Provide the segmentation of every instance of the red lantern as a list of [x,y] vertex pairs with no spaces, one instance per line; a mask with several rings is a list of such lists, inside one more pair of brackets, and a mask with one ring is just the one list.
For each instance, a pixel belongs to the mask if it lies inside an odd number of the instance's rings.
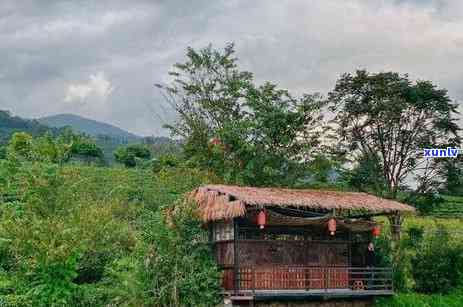
[[336,229],[336,220],[334,218],[330,218],[328,222],[328,229],[330,233],[331,236],[335,235]]
[[218,138],[212,138],[209,142],[210,145],[222,145],[222,143],[220,139]]
[[372,234],[374,237],[378,237],[380,234],[381,230],[379,226],[377,225],[373,227],[372,230]]
[[263,229],[265,227],[267,216],[266,218],[266,213],[263,209],[262,211],[260,211],[257,217],[257,224],[258,224],[260,229]]

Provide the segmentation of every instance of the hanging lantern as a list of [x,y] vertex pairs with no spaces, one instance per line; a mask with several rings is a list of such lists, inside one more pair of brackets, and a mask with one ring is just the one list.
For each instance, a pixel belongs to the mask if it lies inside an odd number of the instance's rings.
[[336,219],[332,218],[330,218],[328,222],[328,229],[330,233],[330,235],[334,236],[336,231],[336,227],[337,223],[336,224]]
[[209,145],[222,145],[222,143],[220,139],[216,137],[215,137],[211,139],[210,138]]
[[260,229],[264,229],[265,226],[267,221],[266,222],[267,218],[266,213],[264,210],[262,210],[258,213],[257,220],[257,224],[258,224]]
[[379,237],[379,236],[381,232],[380,226],[376,225],[372,228],[372,235],[375,237]]

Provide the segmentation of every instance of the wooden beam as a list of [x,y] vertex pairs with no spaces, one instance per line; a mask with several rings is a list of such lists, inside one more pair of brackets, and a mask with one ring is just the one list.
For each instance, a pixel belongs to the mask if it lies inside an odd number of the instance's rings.
[[234,255],[233,259],[234,269],[234,291],[235,295],[237,295],[239,291],[239,282],[240,284],[239,277],[239,253],[238,249],[239,249],[238,239],[239,229],[238,222],[237,218],[234,218],[233,221],[234,236],[233,239],[233,249]]

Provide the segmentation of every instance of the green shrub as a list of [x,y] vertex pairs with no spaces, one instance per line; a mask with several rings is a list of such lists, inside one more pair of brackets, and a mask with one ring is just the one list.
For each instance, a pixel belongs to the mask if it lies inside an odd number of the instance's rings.
[[[393,267],[393,274],[394,290],[400,292],[405,292],[409,290],[408,271],[409,262],[409,258],[404,249],[400,248],[399,250],[394,251],[392,247],[392,241],[390,237],[389,233],[384,232],[381,236],[375,240],[375,249],[377,264],[378,266],[387,267]],[[396,259],[401,259],[398,261],[394,260],[394,254]]]
[[451,240],[448,233],[442,228],[432,234],[428,239],[423,241],[417,249],[416,254],[411,260],[412,268],[411,272],[416,284],[415,288],[418,292],[425,293],[447,293],[459,286],[462,280],[463,272],[463,248],[462,244]]
[[420,213],[424,214],[428,214],[434,210],[439,207],[439,205],[446,201],[445,200],[445,199],[440,196],[439,194],[431,193],[428,193],[424,194],[413,194],[409,195],[405,201],[410,204],[416,207]]
[[193,215],[192,209],[187,203],[181,202],[172,210],[166,210],[167,216],[160,213],[155,213],[149,219],[150,223],[145,226],[144,233],[146,245],[145,250],[145,270],[141,271],[144,284],[148,286],[145,292],[150,294],[148,299],[156,306],[215,306],[218,302],[220,297],[219,274],[217,267],[214,261],[209,247],[205,240],[206,232],[200,227],[200,223]]

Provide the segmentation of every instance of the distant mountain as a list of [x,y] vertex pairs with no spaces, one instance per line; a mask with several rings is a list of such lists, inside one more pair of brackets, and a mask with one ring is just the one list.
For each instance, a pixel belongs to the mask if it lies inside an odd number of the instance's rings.
[[42,124],[35,120],[31,120],[12,115],[9,111],[4,110],[0,110],[0,145],[6,144],[11,136],[15,132],[19,132],[23,131],[31,134],[35,136],[40,135],[48,131],[55,133],[55,134],[59,132],[57,128],[50,128],[43,124]]
[[96,137],[102,135],[112,137],[110,138],[125,140],[128,142],[140,141],[141,137],[122,129],[112,125],[94,120],[85,118],[77,115],[71,114],[59,114],[40,118],[38,121],[43,124],[48,126],[53,127],[59,128],[67,126],[71,127],[74,131],[84,133],[88,135]]
[[31,120],[12,115],[9,111],[0,110],[0,150],[8,141],[13,133],[23,131],[29,133],[34,136],[42,135],[46,132],[50,132],[54,135],[58,135],[63,132],[63,127],[70,126],[75,133],[84,133],[94,138],[96,143],[103,151],[105,159],[111,165],[114,160],[114,151],[120,146],[124,146],[130,144],[144,144],[152,148],[154,157],[155,156],[179,151],[179,142],[166,137],[142,137],[112,125],[94,120],[71,114],[62,114],[44,117],[35,120]]

